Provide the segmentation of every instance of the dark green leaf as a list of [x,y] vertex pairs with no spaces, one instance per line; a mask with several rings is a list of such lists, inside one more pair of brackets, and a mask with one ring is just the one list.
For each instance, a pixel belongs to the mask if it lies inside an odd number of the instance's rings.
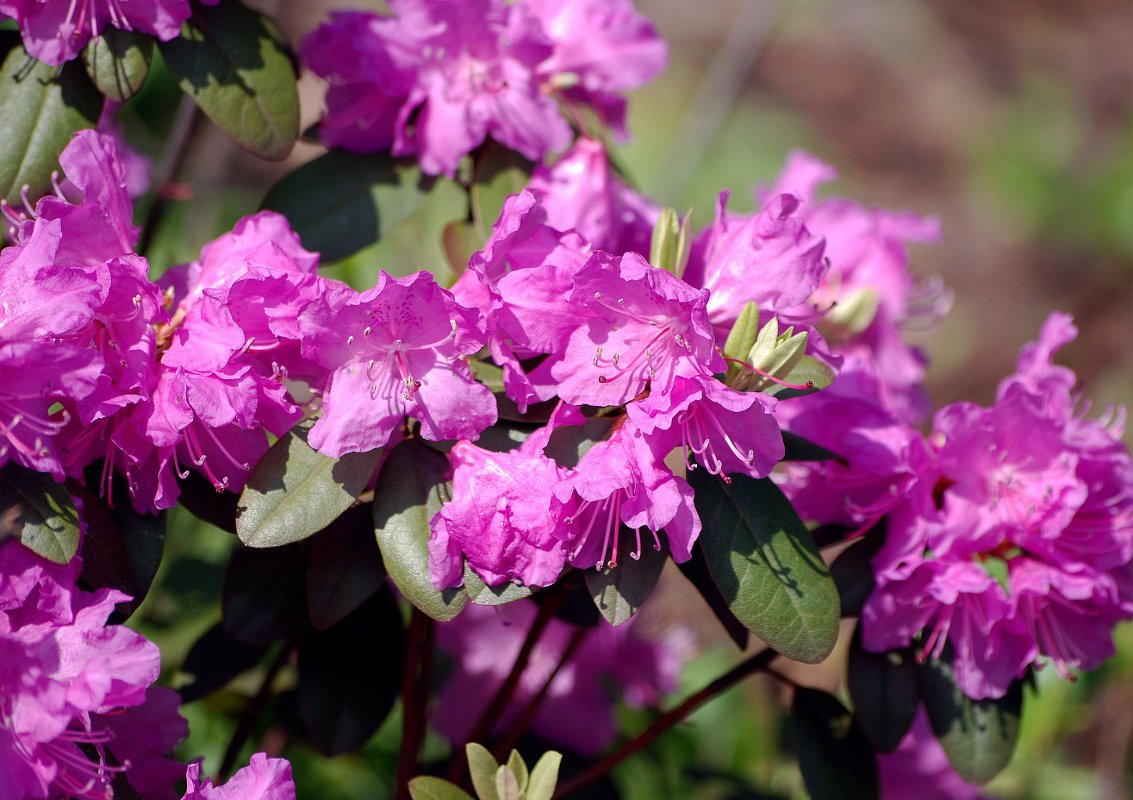
[[346,257],[377,241],[395,226],[409,217],[421,204],[436,182],[432,177],[424,176],[413,160],[393,159],[386,153],[361,155],[339,150],[332,150],[294,170],[271,188],[261,206],[285,215],[307,249],[320,252],[323,263]]
[[703,528],[700,537],[709,569],[734,615],[771,647],[788,658],[815,664],[830,654],[838,634],[839,602],[836,588],[814,542],[788,500],[770,479],[755,480],[743,475],[732,475],[730,484],[700,468],[689,474]]
[[82,52],[82,60],[88,75],[99,90],[106,97],[119,102],[123,102],[134,96],[141,87],[148,75],[153,54],[154,38],[145,34],[107,26],[101,36],[92,40]]
[[217,490],[205,476],[193,470],[188,470],[187,477],[177,479],[180,490],[178,504],[197,518],[231,534],[237,534],[236,519],[240,496],[227,490]]
[[439,778],[428,776],[420,776],[409,781],[408,788],[412,800],[476,800],[455,785]]
[[21,46],[15,46],[8,54],[0,68],[0,197],[17,206],[22,206],[21,189],[27,184],[29,197],[33,201],[51,190],[51,173],[59,169],[58,157],[77,131],[96,126],[104,100],[77,61],[68,62],[61,67],[50,66],[29,57]]
[[466,563],[464,571],[464,586],[468,596],[475,605],[492,606],[504,605],[530,596],[532,592],[532,588],[513,582],[507,582],[492,586],[488,586]]
[[569,425],[556,428],[552,433],[544,450],[544,454],[563,467],[574,468],[593,445],[607,437],[616,420],[606,417],[594,417],[588,419],[581,425]]
[[450,487],[445,477],[449,465],[447,459],[417,439],[409,439],[396,446],[383,465],[376,486],[373,512],[376,536],[386,570],[405,598],[424,613],[435,619],[444,621],[454,618],[468,601],[468,594],[461,588],[438,591],[430,580],[428,541],[431,534],[430,521],[450,494]]
[[385,574],[380,553],[375,540],[372,523],[372,506],[365,504],[350,508],[313,539],[308,568],[308,607],[312,623],[317,630],[325,630],[349,614],[383,585]]
[[652,535],[647,530],[642,537],[638,559],[631,557],[637,550],[637,537],[632,529],[620,525],[616,566],[603,565],[602,569],[586,569],[584,573],[587,586],[600,614],[613,626],[620,625],[634,616],[651,594],[668,559],[667,547],[655,549]]
[[310,447],[306,438],[313,422],[305,421],[298,424],[276,442],[260,460],[248,478],[238,506],[237,533],[246,545],[259,548],[274,547],[303,539],[325,528],[350,506],[366,487],[381,457],[381,449],[360,453],[348,453],[337,459],[322,454]]
[[874,588],[874,577],[871,560],[885,543],[885,524],[884,520],[863,536],[856,539],[834,559],[830,566],[831,575],[838,589],[841,602],[841,612],[844,617],[860,616],[865,602]]
[[1023,694],[1021,680],[1013,682],[1004,697],[996,699],[973,700],[965,695],[956,683],[951,666],[947,661],[930,660],[921,664],[918,673],[920,691],[934,734],[942,745],[952,766],[963,779],[974,784],[984,784],[1006,767],[1012,755],[1019,730]]
[[477,154],[470,191],[470,199],[474,231],[481,247],[487,240],[492,227],[498,219],[507,196],[519,192],[526,187],[534,167],[533,163],[520,154],[490,140]]
[[201,698],[223,687],[239,674],[257,665],[269,649],[269,644],[249,644],[236,640],[225,631],[223,624],[217,623],[194,643],[181,667],[181,671],[195,677],[193,682],[179,689],[183,702],[187,703]]
[[687,561],[678,564],[679,569],[698,591],[732,640],[741,651],[745,650],[751,633],[735,616],[731,611],[727,601],[711,576],[701,543],[698,541],[693,545],[691,558]]
[[269,160],[281,160],[290,153],[299,133],[299,106],[295,75],[286,40],[271,19],[233,0],[227,0],[211,7],[194,2],[192,16],[184,24],[178,38],[157,44],[165,61],[184,92],[239,146]]
[[356,749],[366,742],[389,713],[399,693],[405,650],[405,637],[400,613],[392,591],[385,587],[332,628],[307,634],[299,641],[299,704],[305,722],[321,752],[333,756]]
[[838,455],[822,446],[799,435],[788,431],[783,431],[782,434],[785,447],[785,454],[782,460],[787,461],[805,461],[842,460]]
[[851,713],[834,697],[821,690],[797,686],[791,710],[791,721],[796,743],[796,752],[807,792],[812,800],[868,800],[879,797],[880,789],[876,759],[864,734]]
[[850,646],[847,674],[848,688],[858,719],[875,752],[888,753],[895,749],[910,729],[916,716],[919,700],[915,658],[911,649],[879,653],[868,652],[861,645],[861,626],[857,628]]
[[303,541],[279,547],[263,549],[238,547],[233,551],[224,582],[223,619],[226,631],[235,639],[252,644],[263,644],[302,633],[310,627],[306,599],[307,566],[310,541]]
[[82,517],[88,528],[82,540],[83,564],[82,580],[91,588],[116,588],[131,596],[132,600],[117,604],[113,622],[122,622],[135,611],[147,595],[163,555],[167,514],[163,511],[156,515],[136,512],[130,504],[128,493],[120,480],[113,490],[114,508],[108,508],[106,502],[76,482],[68,482],[68,490],[83,502]]
[[30,470],[10,461],[0,472],[0,541],[11,536],[18,537],[22,543],[46,559],[62,564],[68,563],[77,553],[80,538],[79,516],[71,497],[63,485],[56,482],[50,475]]

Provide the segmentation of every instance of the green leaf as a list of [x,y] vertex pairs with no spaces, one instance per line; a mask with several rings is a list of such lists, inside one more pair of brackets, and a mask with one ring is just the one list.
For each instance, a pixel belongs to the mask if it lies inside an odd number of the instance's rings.
[[458,278],[466,271],[470,257],[479,249],[479,243],[476,238],[475,229],[471,223],[465,220],[452,220],[446,224],[442,232],[442,248],[454,279]]
[[780,376],[785,382],[805,386],[808,382],[812,385],[802,389],[794,389],[775,384],[766,389],[766,393],[783,400],[814,393],[831,385],[835,377],[833,370],[826,364],[810,356],[804,355],[786,376]]
[[82,52],[81,57],[88,75],[101,93],[108,98],[122,103],[136,94],[148,76],[154,49],[154,38],[148,35],[107,26],[100,36],[92,40]]
[[633,530],[620,525],[616,562],[617,566],[611,567],[607,564],[600,569],[586,569],[584,573],[587,587],[600,614],[613,626],[622,624],[634,616],[651,594],[668,559],[667,548],[654,549],[653,536],[647,531],[643,534],[638,559],[631,557],[637,547],[637,536]]
[[273,186],[263,200],[262,208],[282,212],[307,249],[320,252],[322,262],[328,262],[346,257],[377,241],[390,230],[410,216],[421,204],[437,182],[434,178],[424,175],[412,159],[392,159],[387,153],[361,155],[339,150],[332,150],[294,170]]
[[371,505],[365,504],[351,507],[312,540],[308,569],[307,592],[308,606],[311,622],[317,630],[325,630],[352,612],[372,595],[383,585],[386,574],[373,532]]
[[236,640],[227,633],[220,622],[207,631],[193,644],[180,669],[184,673],[194,676],[193,682],[178,689],[184,704],[201,698],[223,687],[239,674],[257,665],[268,651],[270,644],[249,644]]
[[77,131],[96,126],[104,100],[77,61],[68,62],[61,67],[53,67],[29,57],[21,46],[14,46],[0,66],[0,196],[15,206],[22,206],[21,190],[26,184],[29,188],[28,196],[32,201],[52,190],[51,173],[59,169],[59,156]]
[[492,606],[504,605],[531,596],[532,588],[513,582],[506,582],[493,586],[489,586],[465,563],[464,576],[464,586],[468,596],[475,605]]
[[454,618],[468,601],[468,594],[459,587],[438,592],[430,579],[428,541],[431,534],[430,521],[450,495],[450,487],[445,477],[449,466],[446,458],[417,439],[408,439],[397,445],[389,455],[379,474],[373,508],[375,534],[387,572],[407,600],[431,618],[442,621]]
[[518,750],[513,749],[509,755],[506,765],[515,777],[518,785],[518,792],[521,794],[525,792],[529,778],[528,768],[522,756]]
[[508,196],[519,192],[526,187],[534,167],[532,162],[520,154],[489,140],[477,154],[470,191],[470,200],[473,228],[481,246],[487,240]]
[[513,773],[506,765],[501,765],[496,772],[495,781],[499,800],[520,800],[520,795],[517,777]]
[[855,707],[855,714],[874,750],[881,753],[893,752],[913,725],[919,703],[919,695],[915,658],[911,648],[883,653],[869,652],[862,647],[862,632],[859,624],[851,643],[848,659],[847,678],[849,693]]
[[455,785],[434,776],[420,776],[409,781],[408,788],[412,800],[476,800]]
[[495,759],[487,749],[478,743],[471,742],[466,744],[465,750],[469,766],[470,776],[475,790],[480,800],[500,800],[496,787],[495,779],[499,766]]
[[711,576],[701,542],[697,541],[693,546],[690,559],[676,565],[705,601],[730,638],[742,652],[746,649],[750,635],[749,630],[735,616],[730,609],[727,601]]
[[783,656],[807,663],[821,662],[832,650],[838,634],[839,602],[836,588],[809,533],[786,498],[770,479],[756,480],[740,474],[732,476],[730,484],[700,468],[689,474],[703,528],[700,538],[711,573],[732,612],[747,627]]
[[11,536],[18,537],[22,543],[44,558],[59,564],[67,564],[77,554],[80,538],[79,516],[71,496],[63,485],[56,482],[50,475],[33,471],[10,461],[0,472],[0,541]]
[[[756,303],[752,301],[745,305],[728,335],[723,350],[723,355],[728,358],[746,363],[759,334],[759,311]],[[740,364],[729,362],[726,376],[724,382],[731,386],[744,368]]]
[[950,663],[945,660],[930,660],[921,664],[917,674],[920,691],[934,734],[943,747],[952,766],[963,779],[974,784],[984,784],[1004,769],[1010,760],[1019,731],[1023,693],[1021,680],[1013,682],[1004,697],[995,699],[973,700],[965,695],[956,683]]
[[538,761],[531,771],[526,793],[526,800],[551,800],[553,796],[557,783],[559,769],[562,759],[562,755],[555,751],[547,751]]
[[366,487],[381,457],[381,448],[364,453],[349,453],[337,459],[319,453],[306,442],[312,422],[308,420],[299,423],[276,442],[260,460],[248,478],[238,506],[236,532],[247,546],[261,548],[274,547],[301,540],[325,528],[350,506]]
[[383,588],[348,616],[327,630],[310,632],[301,639],[298,646],[299,702],[303,718],[319,749],[329,757],[360,748],[373,734],[392,709],[399,692],[405,654],[405,635],[396,599],[388,586]]
[[869,800],[880,796],[880,786],[876,759],[864,734],[851,713],[834,697],[823,691],[806,687],[796,687],[791,710],[791,719],[800,771],[811,800]]
[[790,431],[782,431],[785,450],[783,461],[804,461],[843,460],[837,454],[816,443]]
[[309,629],[310,625],[306,601],[307,564],[310,548],[310,541],[302,541],[279,547],[260,549],[237,547],[232,553],[228,569],[225,575],[222,607],[225,630],[235,639],[252,644],[262,644],[293,636]]
[[556,428],[552,433],[544,450],[544,454],[555,461],[560,467],[575,468],[581,459],[595,444],[608,436],[615,420],[608,417],[593,417],[588,419],[581,425],[569,425]]
[[860,616],[865,602],[874,589],[875,581],[871,561],[885,543],[885,523],[884,519],[863,536],[856,539],[837,556],[830,565],[831,575],[838,589],[843,617]]
[[193,14],[184,24],[178,38],[157,43],[164,59],[183,91],[193,99],[205,114],[239,146],[268,160],[279,161],[289,154],[299,134],[299,105],[295,74],[285,37],[270,18],[232,0],[226,0],[215,7],[193,2]]
[[240,496],[233,492],[225,490],[217,490],[204,475],[194,470],[189,470],[186,477],[177,479],[180,490],[178,504],[197,518],[231,534],[237,534],[236,519]]

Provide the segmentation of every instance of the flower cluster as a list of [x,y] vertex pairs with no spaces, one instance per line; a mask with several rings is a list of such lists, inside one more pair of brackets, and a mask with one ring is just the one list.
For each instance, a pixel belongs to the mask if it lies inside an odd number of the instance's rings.
[[571,144],[571,129],[555,101],[596,108],[608,125],[624,132],[625,104],[619,93],[648,81],[667,65],[667,49],[648,22],[634,11],[631,0],[520,0],[393,0],[391,17],[358,11],[340,11],[302,41],[302,54],[310,69],[330,82],[320,134],[326,144],[358,152],[392,151],[395,156],[415,155],[426,173],[453,176],[461,158],[490,138],[534,160]]

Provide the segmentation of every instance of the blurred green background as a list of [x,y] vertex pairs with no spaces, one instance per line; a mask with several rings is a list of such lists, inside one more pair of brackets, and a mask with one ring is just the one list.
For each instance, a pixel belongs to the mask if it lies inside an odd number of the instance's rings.
[[[698,225],[711,219],[719,190],[732,190],[731,209],[750,210],[752,184],[773,180],[790,148],[802,147],[839,167],[843,177],[832,191],[864,203],[940,216],[945,242],[914,249],[914,271],[940,275],[956,294],[955,309],[939,328],[918,338],[931,356],[929,391],[938,405],[962,399],[990,403],[998,380],[1013,370],[1015,356],[1052,308],[1073,312],[1082,334],[1059,358],[1077,372],[1096,408],[1133,401],[1133,6],[1128,0],[794,0],[636,0],[671,46],[671,65],[662,76],[630,99],[632,142],[617,153],[640,188],[663,204],[693,210]],[[1048,669],[1039,675],[1040,702],[1029,696],[1023,737],[1011,767],[988,788],[988,796],[1045,800],[1114,800],[1131,796],[1130,740],[1133,735],[1133,627],[1118,628],[1120,654],[1101,670],[1070,685]],[[758,677],[710,704],[617,773],[617,785],[631,799],[803,797],[780,710],[784,699],[778,687]],[[240,151],[205,121],[196,122],[179,182],[186,200],[173,202],[150,255],[157,269],[195,258],[201,245],[256,209],[267,187],[321,150],[305,143],[283,164],[268,164]],[[175,514],[160,582],[138,618],[141,629],[161,643],[170,679],[192,640],[219,618],[218,590],[232,537]],[[387,796],[373,764],[390,765],[397,742],[396,713],[364,752],[323,763],[312,751],[290,746],[302,797],[363,798]],[[458,198],[441,195],[432,206],[335,273],[352,278],[379,269],[444,271],[438,236]],[[255,673],[222,693],[185,707],[194,729],[184,756],[206,755],[206,772],[216,768],[243,698],[257,690]],[[177,94],[159,70],[123,120],[136,143],[160,161],[159,143],[176,117]],[[696,619],[702,654],[685,671],[689,692],[737,662],[738,656],[706,611]],[[293,40],[313,29],[330,7],[379,8],[381,3],[250,2],[275,16]],[[678,574],[647,610],[663,623],[684,618],[697,604]],[[791,671],[799,682],[839,690],[845,650],[840,648],[824,666]],[[319,119],[322,87],[307,75],[301,83],[305,128]],[[281,745],[269,714],[257,732],[256,750]],[[626,713],[627,726],[642,726],[647,715]]]

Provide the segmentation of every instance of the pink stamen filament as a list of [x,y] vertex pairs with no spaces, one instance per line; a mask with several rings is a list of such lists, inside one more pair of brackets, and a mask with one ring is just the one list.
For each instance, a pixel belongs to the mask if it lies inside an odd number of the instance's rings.
[[753,365],[738,359],[725,357],[724,361],[737,364],[775,383],[791,389],[802,390],[806,390],[814,388],[814,382],[808,379],[804,384],[800,385],[793,384],[772,375]]
[[[620,361],[620,354],[616,353],[608,362],[617,372],[612,378],[603,375],[598,377],[598,383],[605,383],[614,380],[631,371],[644,359],[649,364],[648,368],[651,378],[654,374],[652,346],[660,340],[671,330],[666,326],[643,345],[635,345],[634,353],[628,364],[621,366]],[[592,363],[597,367],[602,360],[600,347]]]

